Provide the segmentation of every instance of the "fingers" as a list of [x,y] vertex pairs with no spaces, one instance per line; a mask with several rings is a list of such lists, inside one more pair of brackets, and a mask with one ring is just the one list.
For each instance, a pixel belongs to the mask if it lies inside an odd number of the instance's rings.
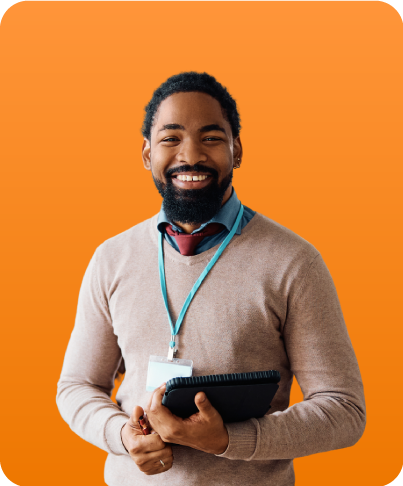
[[168,438],[170,431],[173,425],[177,423],[177,418],[172,414],[168,408],[162,405],[162,399],[164,395],[166,389],[165,384],[154,391],[149,404],[146,408],[147,415],[150,423],[153,430],[157,431],[157,432],[165,442],[171,442]]
[[133,431],[138,435],[142,434],[141,428],[139,423],[140,417],[144,416],[144,411],[142,407],[139,406],[135,406],[131,415],[129,419],[128,424]]
[[161,437],[157,434],[150,434],[148,435],[133,435],[127,438],[127,443],[126,447],[128,451],[131,456],[159,451],[163,450],[167,445],[162,441]]
[[[152,475],[162,473],[170,469],[173,463],[173,459],[172,448],[164,442],[158,434],[154,433],[147,435],[143,435],[139,421],[144,421],[144,424],[148,424],[148,420],[142,407],[135,406],[129,420],[122,429],[121,434],[123,444],[133,460],[142,472],[148,475]],[[162,401],[163,392],[159,400]]]
[[205,393],[204,392],[200,392],[196,394],[195,399],[195,403],[198,409],[202,416],[209,418],[213,416],[217,413],[216,409],[212,406]]
[[167,445],[163,450],[159,451],[151,452],[147,454],[147,459],[148,457],[151,462],[155,462],[162,460],[165,464],[171,460],[173,459],[173,454],[171,446]]
[[140,408],[138,405],[133,408],[132,417],[132,418],[134,422],[138,422],[139,421],[141,416],[144,415],[144,411],[141,406]]
[[172,448],[167,445],[163,450],[141,454],[136,455],[133,459],[136,464],[141,471],[147,475],[152,475],[162,473],[168,470],[172,467],[173,463],[173,457]]
[[205,393],[203,392],[198,392],[195,397],[195,401],[196,405],[200,404],[201,406],[207,401],[205,400],[209,401],[208,400]]
[[136,423],[138,423],[140,419],[140,417],[144,415],[144,411],[142,407],[138,406],[135,406],[133,410],[131,418]]
[[150,411],[153,412],[157,412],[162,406],[162,400],[166,389],[166,385],[164,383],[163,385],[155,390],[154,391],[151,400],[150,407]]
[[138,406],[135,406],[131,415],[128,422],[129,427],[134,431],[136,435],[147,435],[151,433],[151,427],[148,421],[145,413],[142,407]]
[[166,446],[159,435],[153,434],[144,435],[142,429],[144,426],[142,427],[139,422],[141,416],[147,425],[144,415],[144,411],[142,407],[136,406],[133,410],[132,414],[127,422],[121,431],[121,436],[123,444],[131,456],[142,453],[161,450]]

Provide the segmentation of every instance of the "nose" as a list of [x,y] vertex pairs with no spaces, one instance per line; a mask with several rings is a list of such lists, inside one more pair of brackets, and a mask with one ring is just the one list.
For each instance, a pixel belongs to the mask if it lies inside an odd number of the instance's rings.
[[183,140],[181,144],[181,148],[177,155],[178,161],[189,165],[193,165],[207,161],[207,155],[202,144],[198,141],[190,139]]

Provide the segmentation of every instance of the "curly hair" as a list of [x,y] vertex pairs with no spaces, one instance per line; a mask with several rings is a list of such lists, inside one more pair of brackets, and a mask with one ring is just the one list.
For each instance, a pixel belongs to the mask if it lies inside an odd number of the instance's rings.
[[226,88],[222,85],[212,76],[204,72],[202,73],[191,71],[174,75],[170,77],[155,90],[151,99],[145,107],[145,115],[141,132],[146,139],[151,140],[151,131],[154,117],[161,102],[172,94],[180,92],[200,92],[205,93],[213,97],[220,103],[224,117],[230,124],[233,137],[236,138],[239,134],[241,127],[240,122],[240,118],[235,100],[229,93]]

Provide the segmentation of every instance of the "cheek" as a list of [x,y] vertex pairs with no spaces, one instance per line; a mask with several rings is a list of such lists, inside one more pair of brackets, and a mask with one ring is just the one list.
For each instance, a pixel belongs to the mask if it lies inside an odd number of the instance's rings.
[[167,166],[158,156],[157,154],[153,154],[151,158],[151,168],[154,178],[158,178],[159,180],[163,180],[165,179],[164,175],[165,169],[166,171]]
[[219,154],[217,154],[220,158],[221,165],[226,168],[232,166],[233,160],[233,152],[230,147],[226,146],[221,149]]

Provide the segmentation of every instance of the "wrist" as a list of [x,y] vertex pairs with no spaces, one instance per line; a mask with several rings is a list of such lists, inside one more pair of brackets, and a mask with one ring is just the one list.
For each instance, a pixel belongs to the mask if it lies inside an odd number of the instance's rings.
[[123,430],[126,425],[125,423],[121,429],[120,434],[122,444],[127,453],[129,453],[129,452],[126,447],[123,440]]
[[229,434],[224,424],[223,431],[222,435],[221,433],[219,440],[215,441],[215,445],[213,454],[217,455],[221,455],[222,454],[227,450],[229,442]]

